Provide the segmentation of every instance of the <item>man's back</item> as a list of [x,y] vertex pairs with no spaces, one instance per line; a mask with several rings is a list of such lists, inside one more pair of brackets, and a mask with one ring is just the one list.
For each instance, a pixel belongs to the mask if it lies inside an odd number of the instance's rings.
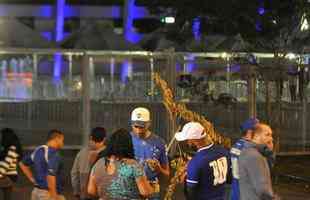
[[259,153],[255,146],[253,146],[243,150],[239,158],[239,168],[240,178],[239,182],[240,186],[240,194],[241,200],[268,200],[274,199],[274,195],[272,189],[271,179],[268,164],[265,157]]
[[224,199],[225,193],[225,184],[230,173],[230,159],[228,150],[218,146],[212,144],[204,148],[200,149],[189,163],[187,171],[187,178],[186,182],[188,187],[194,187],[197,194],[195,197],[199,200],[220,199]]
[[89,176],[91,169],[92,165],[93,165],[97,158],[97,152],[89,147],[87,146],[80,150],[75,159],[73,166],[71,170],[71,182],[73,187],[73,191],[75,195],[80,195],[81,198],[86,198],[90,196],[88,195],[87,194],[87,187]]
[[232,168],[232,177],[231,190],[230,199],[233,200],[239,200],[240,198],[240,194],[239,181],[240,177],[239,172],[239,157],[243,149],[248,147],[251,143],[251,142],[247,140],[240,138],[242,139],[237,140],[235,144],[232,147],[230,151]]

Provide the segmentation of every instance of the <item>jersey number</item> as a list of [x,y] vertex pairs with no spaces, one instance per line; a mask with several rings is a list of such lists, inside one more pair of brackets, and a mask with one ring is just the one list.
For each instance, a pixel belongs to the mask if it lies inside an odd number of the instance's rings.
[[215,186],[219,184],[223,184],[226,180],[227,172],[228,168],[227,163],[227,159],[226,157],[222,157],[209,163],[210,167],[214,168],[213,169],[214,180],[213,185]]

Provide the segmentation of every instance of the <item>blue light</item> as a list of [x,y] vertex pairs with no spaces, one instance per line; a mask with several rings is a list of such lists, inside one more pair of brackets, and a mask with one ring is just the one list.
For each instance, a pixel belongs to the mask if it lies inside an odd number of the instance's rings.
[[54,69],[53,73],[54,75],[54,79],[58,80],[58,78],[59,80],[61,76],[62,60],[62,55],[59,53],[55,53],[54,58]]
[[185,58],[186,66],[185,64],[186,68],[185,69],[187,73],[192,73],[195,69],[196,67],[194,61],[195,61],[195,57],[191,54],[189,56],[188,54]]
[[231,66],[230,67],[230,72],[235,73],[236,72],[240,72],[241,66],[239,64],[235,64]]
[[262,26],[260,22],[256,22],[256,23],[255,27],[258,32],[261,32],[262,30]]
[[41,32],[41,35],[46,39],[49,41],[52,41],[52,32]]
[[[64,35],[64,14],[65,4],[65,0],[57,0],[57,7],[56,14],[57,12],[56,20],[56,24],[55,35],[56,33],[55,41],[58,42],[62,40]],[[55,54],[54,59],[55,62],[54,67],[54,72],[53,74],[55,79],[59,79],[61,76],[62,58],[63,57],[59,54]]]
[[57,0],[57,9],[56,13],[57,11],[56,22],[56,39],[55,37],[56,42],[61,41],[63,39],[64,25],[64,12],[65,4],[65,0]]
[[119,18],[121,15],[121,11],[119,6],[112,6],[111,11],[111,17],[115,18]]
[[127,0],[126,8],[127,14],[125,21],[124,33],[126,40],[132,42],[132,43],[136,43],[140,41],[142,37],[140,34],[134,32],[133,29],[133,21],[139,14],[139,13],[134,4],[135,4],[135,0]]
[[260,15],[264,15],[265,14],[265,10],[264,7],[259,7],[258,10],[258,14]]
[[198,18],[194,18],[193,20],[192,27],[192,32],[196,41],[199,41],[201,39],[200,26],[201,23],[200,18],[196,17]]
[[47,18],[51,18],[53,15],[53,10],[51,6],[47,5],[42,5],[44,6],[39,6],[38,14],[40,17]]
[[181,64],[177,62],[176,65],[176,71],[179,72],[180,72],[182,68]]
[[78,10],[71,6],[68,6],[64,5],[64,17],[67,18],[79,16]]
[[122,83],[126,83],[129,77],[129,73],[132,69],[131,70],[132,66],[132,63],[127,60],[126,60],[122,63],[121,74],[121,81]]

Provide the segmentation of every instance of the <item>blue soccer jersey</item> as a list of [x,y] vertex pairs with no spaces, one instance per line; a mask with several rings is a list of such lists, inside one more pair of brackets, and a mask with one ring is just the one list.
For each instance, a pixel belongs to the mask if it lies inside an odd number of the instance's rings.
[[212,144],[208,146],[200,149],[199,149],[195,156],[192,158],[188,164],[187,170],[187,174],[186,187],[195,187],[197,200],[209,200],[213,199],[220,200],[224,200],[225,196],[225,184],[227,180],[230,173],[231,164],[230,160],[229,151],[222,147]]
[[158,173],[150,168],[148,164],[146,162],[147,159],[155,159],[159,161],[161,165],[165,165],[168,164],[168,159],[164,141],[158,136],[152,133],[148,138],[144,139],[142,139],[138,137],[133,133],[132,134],[131,132],[134,149],[135,157],[138,162],[144,167],[144,170],[148,179],[153,181],[157,179],[158,177]]
[[246,147],[249,146],[250,142],[244,139],[239,139],[232,147],[230,151],[232,167],[232,179],[231,188],[230,199],[233,200],[240,200],[240,196],[239,179],[239,169],[238,160],[241,153],[244,148],[248,148]]
[[48,176],[46,175],[56,176],[56,187],[58,195],[63,193],[64,179],[63,181],[64,176],[63,171],[63,162],[61,158],[57,149],[52,148],[45,145],[41,146],[37,147],[32,153],[25,156],[22,161],[25,165],[33,167],[34,172],[34,176],[36,184],[36,187],[47,190],[48,188],[47,181],[46,177]]

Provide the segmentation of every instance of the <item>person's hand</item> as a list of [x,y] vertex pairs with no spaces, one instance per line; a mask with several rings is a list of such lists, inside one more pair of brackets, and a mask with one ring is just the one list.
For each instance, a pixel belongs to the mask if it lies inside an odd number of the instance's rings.
[[62,200],[58,195],[54,195],[50,194],[50,198],[48,199],[55,200]]
[[187,175],[186,170],[185,173],[182,174],[179,179],[180,183],[185,183]]
[[160,171],[161,165],[160,167],[160,162],[156,159],[147,159],[146,162],[151,170],[154,171]]

